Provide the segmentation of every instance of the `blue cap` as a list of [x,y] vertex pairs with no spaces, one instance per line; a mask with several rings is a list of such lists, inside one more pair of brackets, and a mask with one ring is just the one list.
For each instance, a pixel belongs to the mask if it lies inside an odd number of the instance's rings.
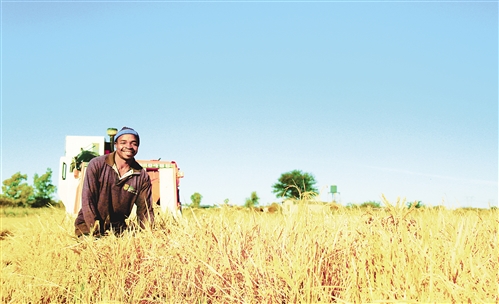
[[134,135],[137,139],[137,144],[140,145],[140,140],[139,135],[134,129],[126,127],[123,127],[115,136],[115,142],[117,141],[119,137],[125,134],[130,134]]

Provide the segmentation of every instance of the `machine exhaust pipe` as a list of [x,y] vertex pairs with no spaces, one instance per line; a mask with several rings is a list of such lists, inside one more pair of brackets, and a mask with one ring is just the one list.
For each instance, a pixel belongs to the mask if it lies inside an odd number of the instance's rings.
[[115,128],[108,128],[107,131],[107,135],[108,135],[110,139],[109,146],[110,153],[114,152],[114,138],[117,133],[118,130]]

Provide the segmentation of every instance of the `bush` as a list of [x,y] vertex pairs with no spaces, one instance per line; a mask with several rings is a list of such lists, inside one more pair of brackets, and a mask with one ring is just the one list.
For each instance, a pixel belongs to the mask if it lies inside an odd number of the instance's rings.
[[416,201],[412,202],[408,202],[407,205],[408,208],[414,207],[415,208],[421,208],[425,207],[423,203],[420,201]]
[[381,203],[379,202],[372,201],[368,201],[363,203],[358,207],[363,208],[381,208]]

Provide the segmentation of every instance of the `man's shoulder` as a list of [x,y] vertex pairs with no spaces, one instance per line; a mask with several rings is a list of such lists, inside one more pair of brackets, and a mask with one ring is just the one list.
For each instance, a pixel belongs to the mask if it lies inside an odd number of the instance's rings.
[[149,172],[148,174],[147,169],[142,166],[138,161],[134,160],[134,162],[131,166],[133,170],[135,175],[138,175],[144,177],[142,178],[150,179]]
[[139,172],[144,171],[146,170],[138,163],[136,159],[134,159],[132,165],[131,163],[131,167],[135,172]]
[[97,156],[90,161],[94,161],[99,162],[105,161],[105,160],[108,156],[110,154],[105,154],[103,155]]

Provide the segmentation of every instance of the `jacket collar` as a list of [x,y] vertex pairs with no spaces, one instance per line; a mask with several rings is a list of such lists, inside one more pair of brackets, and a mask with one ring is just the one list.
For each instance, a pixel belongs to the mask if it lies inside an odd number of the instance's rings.
[[[116,151],[106,155],[105,159],[105,163],[110,166],[112,167],[115,163],[115,159]],[[137,173],[144,169],[143,168],[139,163],[137,163],[135,159],[134,159],[130,166],[133,169],[134,173]]]

